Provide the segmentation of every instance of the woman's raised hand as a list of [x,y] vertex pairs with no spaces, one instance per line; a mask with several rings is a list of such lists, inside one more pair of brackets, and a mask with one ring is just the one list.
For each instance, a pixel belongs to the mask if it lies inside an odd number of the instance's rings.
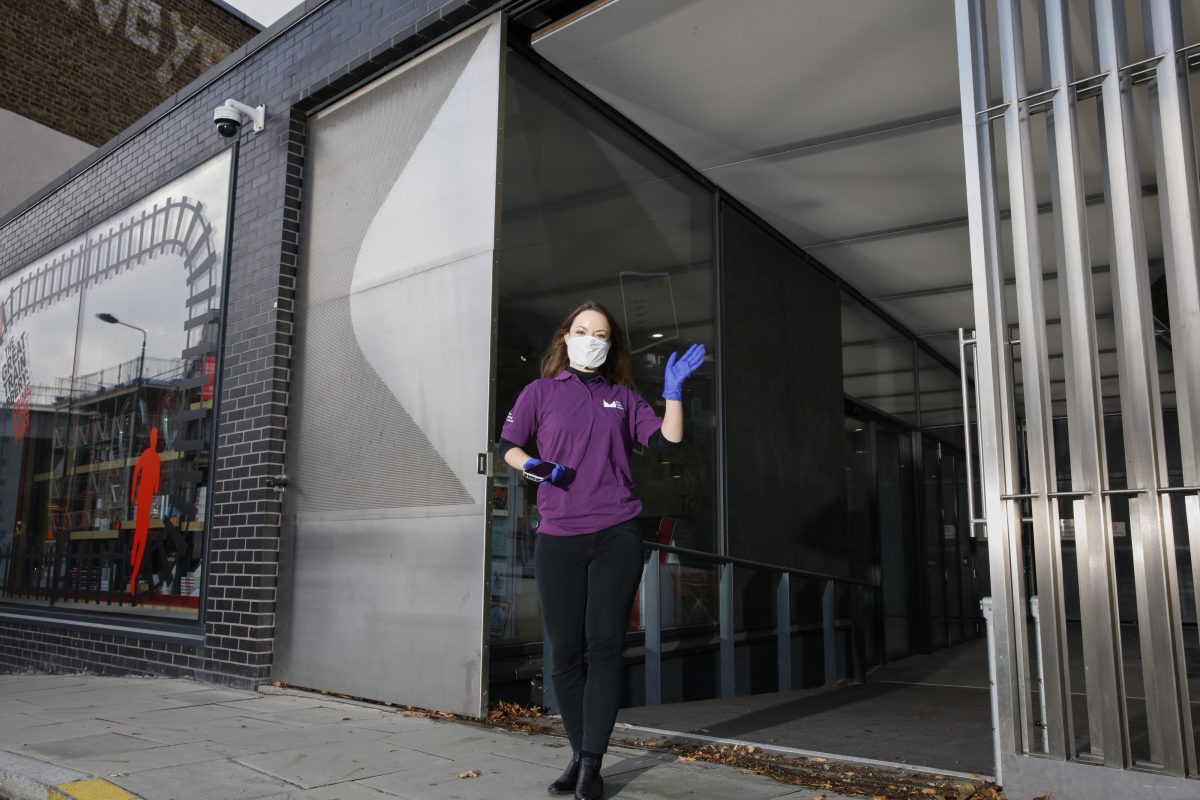
[[704,360],[706,349],[702,343],[693,344],[681,357],[675,351],[670,355],[665,369],[663,397],[668,400],[682,400],[682,383],[701,366]]

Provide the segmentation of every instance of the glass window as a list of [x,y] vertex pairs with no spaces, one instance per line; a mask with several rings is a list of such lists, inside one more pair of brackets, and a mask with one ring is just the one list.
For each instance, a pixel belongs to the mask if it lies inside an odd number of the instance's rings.
[[230,157],[227,152],[99,225],[80,238],[1,282],[4,407],[0,456],[0,599],[80,610],[102,610],[196,619],[198,615],[204,554]]
[[[920,419],[922,428],[961,428],[963,419],[962,408],[962,389],[959,375],[949,369],[941,362],[922,350],[918,350],[917,360],[918,368],[918,383],[920,394]],[[955,439],[961,438],[961,433],[947,431],[946,436]]]
[[[609,309],[630,336],[636,388],[662,414],[662,372],[668,355],[701,341],[714,353],[713,196],[519,55],[508,54],[499,276],[496,431],[522,388],[539,376],[539,360],[560,320],[584,300],[593,299]],[[634,478],[644,509],[639,521],[646,539],[712,552],[717,544],[715,377],[711,359],[685,384],[685,443],[679,454],[668,457],[647,449],[634,455]],[[540,641],[543,633],[533,582],[534,493],[502,463],[497,469],[492,556],[492,634],[495,641]],[[715,616],[715,582],[712,568],[674,563],[664,573],[665,625],[708,621]]]
[[845,393],[856,400],[912,423],[917,424],[915,389],[913,375],[913,343],[844,292],[842,298],[842,337],[843,383]]

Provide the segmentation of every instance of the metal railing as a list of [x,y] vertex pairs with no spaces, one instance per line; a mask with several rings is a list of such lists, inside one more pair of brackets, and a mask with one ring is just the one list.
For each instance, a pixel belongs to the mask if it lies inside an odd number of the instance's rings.
[[865,682],[865,651],[864,594],[867,589],[878,589],[874,583],[733,557],[650,542],[646,542],[645,547],[649,554],[643,578],[645,653],[645,704],[650,705],[662,703],[662,664],[661,553],[713,565],[720,570],[718,587],[719,667],[720,697],[734,697],[736,692],[735,668],[734,567],[776,575],[776,624],[778,692],[792,690],[792,623],[791,578],[821,581],[821,618],[825,685],[834,686],[837,682],[837,647],[836,584],[849,585],[851,602],[850,670],[856,683]]

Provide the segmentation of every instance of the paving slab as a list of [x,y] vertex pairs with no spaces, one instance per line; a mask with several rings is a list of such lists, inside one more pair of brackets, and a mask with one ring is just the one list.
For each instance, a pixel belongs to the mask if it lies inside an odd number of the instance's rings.
[[56,723],[14,730],[0,730],[0,748],[16,751],[42,743],[71,739],[86,735],[113,732],[123,732],[126,728],[122,724],[102,719],[86,719],[68,723]]
[[355,729],[339,726],[320,726],[309,728],[302,728],[250,717],[233,717],[209,721],[203,727],[202,735],[207,739],[245,748],[253,752],[268,752],[272,750],[282,750],[305,746],[324,746],[354,737]]
[[395,800],[396,796],[356,782],[346,782],[308,790],[296,790],[263,798],[260,800]]
[[132,701],[120,698],[98,702],[86,702],[89,698],[85,695],[76,695],[76,699],[70,705],[39,706],[38,714],[65,723],[76,722],[102,716],[111,718],[158,710],[176,708],[180,705],[156,698],[146,698]]
[[125,724],[153,726],[177,729],[188,729],[209,720],[246,716],[237,709],[220,704],[198,704],[196,705],[177,705],[172,707],[127,713],[123,710],[116,713],[102,712],[96,716]]
[[301,748],[238,756],[234,758],[236,762],[304,789],[308,789],[362,779],[415,768],[435,762],[453,763],[446,759],[432,758],[425,753],[381,741],[366,740],[354,743],[353,746],[329,747],[319,749]]
[[755,774],[716,765],[700,764],[683,764],[667,768],[663,765],[619,774],[606,778],[606,796],[618,793],[621,800],[683,800],[687,798],[710,800],[717,798],[737,798],[741,800],[774,800],[778,798],[795,796],[797,787],[781,784]]
[[[406,800],[496,800],[500,798],[517,798],[545,796],[545,786],[558,777],[562,771],[536,765],[524,764],[514,771],[512,759],[481,754],[473,757],[465,755],[454,762],[427,763],[415,768],[367,779],[358,782]],[[478,777],[459,777],[476,771]]]
[[416,730],[387,736],[385,741],[414,749],[429,754],[451,759],[466,755],[508,750],[517,741],[522,741],[522,734],[476,727],[468,723],[435,722],[428,730]]
[[416,730],[426,730],[430,724],[430,720],[426,717],[388,711],[390,712],[378,712],[375,716],[349,721],[344,724],[349,727],[370,730],[388,734],[393,734]]
[[238,710],[242,714],[266,713],[299,709],[320,707],[328,704],[323,700],[317,697],[311,698],[304,698],[287,695],[276,695],[272,696],[260,696],[250,699],[228,701],[221,704]]
[[243,690],[216,688],[205,688],[203,689],[191,689],[183,691],[169,691],[161,696],[172,701],[193,705],[223,703],[254,699],[261,697],[257,693]]
[[109,732],[105,733],[39,743],[25,748],[27,754],[69,766],[75,761],[146,749],[148,745],[146,740],[128,736],[122,733]]
[[[323,725],[377,718],[377,712],[372,710],[349,705],[326,705],[271,711],[254,711],[250,712],[240,709],[229,709],[241,715],[293,726]],[[230,708],[224,704],[222,708]]]
[[495,742],[489,750],[492,755],[501,755],[524,762],[561,770],[570,759],[571,749],[565,738],[530,735],[523,737],[515,737],[511,740]]
[[104,777],[113,778],[141,771],[163,767],[215,761],[246,754],[244,749],[209,741],[198,741],[184,744],[152,747],[99,757],[75,759],[69,764],[78,770]]
[[148,800],[252,800],[273,795],[286,794],[294,787],[285,782],[231,761],[222,760],[172,766],[138,772],[110,780],[118,785]]
[[54,720],[38,715],[16,711],[0,713],[0,730],[9,731],[17,731],[52,724],[59,724]]
[[[560,733],[519,733],[463,721],[432,719],[389,707],[331,699],[322,695],[258,694],[184,681],[62,676],[41,679],[0,675],[0,759],[0,780],[18,777],[32,765],[61,770],[61,780],[104,781],[147,800],[508,800],[545,796],[545,786],[558,776],[569,757],[569,747]],[[722,766],[684,762],[668,754],[649,752],[627,743],[611,746],[603,770],[610,793],[624,800],[661,800],[735,798],[739,800],[808,800],[816,795]],[[15,686],[41,688],[13,699]],[[29,797],[0,791],[0,797],[23,800]]]

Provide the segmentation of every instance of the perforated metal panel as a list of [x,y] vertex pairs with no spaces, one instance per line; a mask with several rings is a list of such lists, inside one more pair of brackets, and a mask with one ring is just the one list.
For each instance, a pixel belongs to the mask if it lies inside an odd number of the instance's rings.
[[315,116],[310,123],[294,365],[289,406],[287,471],[291,479],[285,511],[275,675],[288,683],[469,714],[480,714],[486,685],[484,639],[487,477],[477,471],[478,454],[489,450],[493,302],[492,279],[503,26],[495,19],[476,27]]

